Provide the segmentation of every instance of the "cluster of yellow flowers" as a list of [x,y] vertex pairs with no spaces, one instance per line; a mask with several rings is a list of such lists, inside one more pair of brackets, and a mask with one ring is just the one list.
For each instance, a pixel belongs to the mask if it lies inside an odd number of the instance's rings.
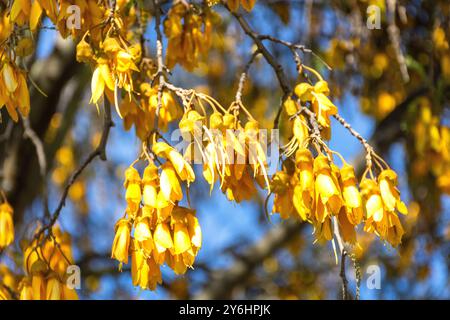
[[0,251],[9,245],[14,241],[14,234],[13,213],[13,209],[8,202],[4,198],[4,202],[0,204]]
[[67,232],[63,232],[57,227],[53,227],[51,236],[47,237],[42,236],[33,240],[24,251],[24,270],[27,275],[21,281],[18,286],[21,300],[74,300],[79,299],[76,291],[67,284],[67,280],[68,276],[67,271],[68,266],[73,264],[71,245],[71,237]]
[[[156,142],[152,148],[152,153],[159,158],[166,159],[166,162],[157,167],[150,158],[141,180],[138,170],[130,166],[125,173],[125,182],[127,207],[125,216],[116,223],[116,233],[112,247],[112,257],[122,263],[127,264],[131,254],[133,284],[142,288],[154,290],[157,284],[162,282],[160,267],[165,263],[177,274],[184,274],[188,267],[192,267],[197,253],[201,246],[202,239],[200,226],[194,210],[180,206],[178,202],[182,200],[183,196],[180,180],[188,184],[196,179],[191,167],[177,151],[164,142]],[[132,226],[134,230],[132,237]]]
[[[151,87],[150,83],[141,83],[138,93],[139,99],[123,99],[120,106],[120,112],[123,117],[125,130],[129,130],[133,124],[137,135],[142,141],[146,139],[154,129],[156,113],[158,106],[158,89],[155,87]],[[161,106],[159,110],[158,122],[157,124],[159,130],[166,131],[169,123],[173,122],[181,117],[182,111],[177,102],[169,91],[164,90],[162,93],[161,102]]]
[[[71,34],[75,37],[84,34],[85,31],[99,25],[107,13],[103,1],[66,0],[13,0],[10,12],[11,20],[19,26],[23,26],[27,24],[32,32],[36,31],[44,13],[58,29],[61,36],[65,38]],[[74,16],[75,12],[80,14],[79,18]],[[73,10],[74,4],[79,11]],[[100,35],[99,30],[95,30],[96,34]],[[78,19],[79,25],[75,25]],[[117,2],[123,3],[122,0]]]
[[[389,168],[385,162],[374,159],[380,170],[379,177],[375,179],[371,167],[367,168],[359,185],[360,191],[354,169],[337,152],[330,150],[321,138],[330,139],[330,116],[337,114],[337,108],[328,98],[329,93],[328,84],[318,75],[320,80],[313,86],[307,83],[302,83],[296,86],[295,93],[299,99],[298,103],[291,99],[287,99],[284,105],[285,112],[293,118],[292,137],[288,144],[283,147],[286,157],[281,170],[272,177],[271,189],[275,196],[272,212],[278,212],[283,219],[291,217],[299,218],[313,224],[317,240],[321,242],[333,240],[334,228],[338,227],[344,241],[352,244],[356,242],[356,228],[363,220],[365,223],[364,231],[374,232],[382,239],[388,241],[391,245],[396,246],[400,243],[404,231],[396,212],[407,214],[407,209],[405,205],[400,199],[400,195],[397,189],[397,174]],[[298,104],[310,104],[314,112],[317,125],[321,127],[320,137],[310,135],[311,128],[303,114],[298,113],[300,109]],[[341,169],[333,163],[333,154],[338,155],[343,164]],[[315,148],[316,156],[307,148],[311,145]],[[372,150],[368,157],[378,157]],[[333,218],[337,220],[337,225],[333,222]],[[295,159],[291,158],[295,153]],[[370,178],[366,177],[370,172]]]
[[24,71],[20,70],[16,65],[4,57],[0,62],[1,67],[0,90],[0,109],[4,106],[6,106],[8,113],[13,120],[17,122],[19,117],[17,110],[25,117],[29,114],[30,108],[30,100],[28,88]]
[[167,68],[172,68],[178,63],[188,70],[191,71],[198,66],[199,55],[205,55],[208,51],[211,45],[212,26],[220,17],[206,6],[202,15],[194,14],[191,7],[182,2],[177,2],[170,10],[164,23],[164,30],[168,40],[166,59]]
[[29,55],[32,51],[32,42],[30,38],[25,36],[20,38],[13,36],[14,26],[14,18],[18,15],[13,15],[14,11],[10,13],[6,10],[0,13],[0,103],[1,110],[5,105],[9,115],[14,121],[18,121],[19,116],[18,111],[24,116],[28,116],[30,109],[30,100],[25,71],[20,68],[16,63],[16,58]]
[[322,127],[321,135],[327,140],[329,140],[331,135],[330,120],[330,116],[337,114],[337,107],[329,100],[328,96],[330,92],[328,86],[327,82],[322,80],[322,78],[317,74],[320,80],[313,86],[307,83],[302,83],[298,84],[295,88],[295,93],[298,97],[302,103],[310,103],[314,112],[316,115],[318,124]]
[[414,146],[417,156],[413,160],[413,172],[418,178],[423,177],[426,173],[431,172],[437,179],[436,183],[440,190],[446,194],[450,194],[450,128],[439,123],[439,118],[432,113],[430,102],[427,97],[419,100],[420,111],[413,128],[414,142]]
[[[91,83],[92,97],[91,102],[96,104],[106,89],[110,89],[110,93],[114,92],[117,96],[117,88],[123,88],[129,95],[133,90],[132,71],[139,71],[135,63],[140,57],[141,53],[141,49],[139,44],[129,47],[122,41],[120,37],[107,37],[104,41],[100,43],[101,53],[97,53],[96,59],[96,64]],[[89,47],[84,40],[77,45],[77,57],[81,58],[81,54],[89,54]]]
[[257,192],[254,180],[262,187],[269,185],[266,154],[267,144],[266,136],[263,136],[264,131],[260,131],[258,122],[251,117],[243,126],[239,119],[239,107],[233,103],[228,110],[222,110],[222,114],[216,109],[207,119],[206,115],[201,115],[195,110],[191,109],[185,113],[179,123],[179,127],[186,141],[192,141],[191,149],[186,150],[186,157],[192,161],[202,160],[203,166],[203,176],[210,185],[211,192],[217,180],[223,192],[229,200],[238,202],[251,199]]
[[375,232],[381,239],[386,240],[393,246],[398,245],[404,232],[396,212],[407,214],[407,208],[401,200],[397,187],[397,177],[394,171],[387,169],[382,171],[376,180],[364,177],[360,184],[361,192],[358,188],[358,181],[355,175],[353,167],[346,163],[340,168],[335,165],[328,156],[320,153],[315,158],[310,150],[301,148],[296,151],[295,162],[287,160],[283,163],[283,170],[276,173],[273,177],[271,183],[271,189],[275,194],[274,204],[272,212],[278,212],[284,220],[290,217],[299,218],[310,223],[314,226],[316,237],[320,242],[332,240],[334,226],[332,218],[336,217],[343,240],[354,245],[356,241],[356,226],[364,220],[365,224],[364,230],[368,232]]

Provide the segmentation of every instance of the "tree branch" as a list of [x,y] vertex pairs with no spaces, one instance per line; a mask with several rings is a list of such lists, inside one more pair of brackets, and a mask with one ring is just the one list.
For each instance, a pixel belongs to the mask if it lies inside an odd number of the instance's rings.
[[104,161],[107,161],[106,154],[106,147],[109,134],[110,128],[114,126],[111,116],[111,109],[109,101],[105,95],[104,100],[104,120],[103,129],[100,142],[96,149],[94,150],[80,166],[72,175],[67,184],[64,190],[57,207],[51,216],[49,221],[37,232],[34,238],[39,239],[42,234],[46,231],[51,231],[52,227],[56,222],[65,204],[70,188],[88,165],[97,157]]

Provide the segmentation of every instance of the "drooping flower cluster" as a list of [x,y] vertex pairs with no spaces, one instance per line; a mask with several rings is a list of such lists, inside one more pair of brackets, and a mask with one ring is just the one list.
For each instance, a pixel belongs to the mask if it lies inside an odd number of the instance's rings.
[[[266,150],[267,147],[265,137],[261,137],[263,131],[259,131],[258,122],[253,119],[249,120],[242,127],[237,113],[233,114],[227,111],[222,112],[216,111],[209,116],[209,121],[195,110],[188,110],[180,121],[179,126],[185,140],[192,141],[192,148],[187,150],[188,157],[203,164],[203,176],[210,185],[211,192],[215,184],[218,180],[222,190],[230,201],[240,202],[251,199],[256,193],[255,180],[262,188],[266,180],[268,186]],[[199,160],[196,155],[200,155]]]
[[[148,83],[142,83],[138,91],[139,93],[139,99],[123,99],[120,108],[120,112],[123,116],[125,129],[128,130],[134,125],[137,137],[138,136],[142,141],[149,137],[151,132],[154,130],[156,113],[158,106],[158,89],[149,85]],[[182,111],[178,104],[170,92],[165,90],[162,94],[157,126],[162,131],[166,131],[170,123],[180,118]]]
[[[297,103],[289,97],[284,104],[284,110],[293,120],[291,140],[283,148],[286,159],[281,170],[272,177],[272,190],[275,194],[273,212],[278,212],[284,220],[292,216],[313,224],[317,241],[327,241],[332,240],[337,231],[344,241],[352,244],[356,243],[356,228],[363,220],[365,224],[364,231],[375,233],[382,239],[396,247],[400,242],[404,231],[396,212],[407,214],[407,208],[401,200],[397,185],[397,175],[371,149],[367,150],[369,159],[373,158],[380,171],[377,181],[373,178],[372,159],[368,164],[358,189],[358,180],[355,175],[355,170],[337,152],[331,151],[321,138],[330,139],[330,116],[337,115],[337,108],[328,97],[329,93],[328,84],[321,79],[313,86],[307,83],[300,83],[294,90],[299,99]],[[309,123],[301,111],[301,104],[308,104],[314,113],[311,121],[316,123],[316,129],[321,129],[320,134],[316,134],[314,126]],[[333,154],[341,158],[342,166],[341,169],[334,163]],[[366,176],[370,172],[370,179]]]
[[295,88],[295,93],[299,98],[302,103],[310,103],[315,114],[316,114],[318,123],[323,129],[321,133],[323,137],[327,140],[329,140],[331,136],[330,120],[330,116],[335,115],[338,111],[336,106],[329,100],[328,96],[330,92],[326,81],[320,80],[313,86],[307,83],[302,83],[298,84]]
[[194,210],[178,205],[183,198],[183,194],[180,182],[184,182],[188,185],[196,179],[191,167],[183,157],[174,149],[164,142],[156,142],[152,149],[152,154],[166,161],[158,167],[150,159],[141,179],[138,171],[132,167],[128,168],[125,173],[125,182],[127,207],[126,215],[116,223],[116,233],[112,248],[112,257],[126,265],[131,254],[132,274],[133,284],[142,288],[154,290],[157,284],[162,282],[160,267],[165,263],[177,274],[184,274],[188,267],[192,267],[197,253],[201,246],[202,239],[200,226]]
[[283,170],[276,173],[272,179],[272,190],[275,194],[273,212],[278,212],[283,219],[294,217],[310,223],[314,226],[316,237],[319,241],[328,241],[333,239],[335,225],[331,218],[336,217],[342,238],[346,242],[354,244],[356,240],[356,228],[363,220],[365,224],[364,230],[368,232],[374,232],[382,239],[387,241],[394,246],[398,245],[404,232],[399,219],[397,213],[407,214],[407,208],[401,200],[397,188],[397,177],[394,171],[387,169],[382,171],[376,180],[365,178],[360,182],[360,192],[353,167],[346,163],[339,169],[326,155],[319,153],[315,158],[309,149],[298,149],[295,156],[295,166],[289,159],[284,163]]
[[198,66],[199,60],[199,56],[206,54],[211,46],[212,28],[213,23],[216,23],[220,17],[207,7],[203,8],[203,13],[201,16],[194,13],[192,8],[183,2],[178,2],[168,12],[167,18],[164,22],[164,32],[168,39],[168,43],[166,59],[167,68],[172,68],[178,63],[188,70],[191,71]]
[[69,280],[68,267],[73,264],[71,244],[71,237],[67,232],[63,232],[57,227],[53,227],[51,235],[47,237],[43,235],[33,239],[24,250],[24,270],[26,275],[20,282],[18,287],[21,300],[77,300],[78,296],[76,291],[72,286]]
[[24,117],[28,116],[30,109],[30,100],[28,88],[26,81],[26,76],[24,71],[17,67],[13,61],[6,56],[4,51],[0,49],[0,74],[1,72],[0,81],[0,109],[6,106],[8,113],[13,120],[17,122],[19,117],[19,112]]

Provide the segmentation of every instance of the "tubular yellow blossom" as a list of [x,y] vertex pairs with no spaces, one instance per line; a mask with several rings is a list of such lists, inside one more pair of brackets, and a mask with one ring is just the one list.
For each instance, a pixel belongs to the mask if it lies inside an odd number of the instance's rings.
[[138,172],[134,167],[129,167],[125,172],[125,179],[124,186],[126,189],[126,193],[125,197],[127,201],[128,207],[132,214],[135,214],[139,208],[140,203],[142,195],[141,188],[141,180]]
[[19,293],[20,291],[19,299],[22,300],[33,300],[33,291],[30,278],[26,277],[20,282],[19,287]]
[[176,254],[180,254],[190,249],[191,247],[191,242],[187,226],[183,223],[175,223],[174,228],[174,253]]
[[52,275],[47,279],[46,294],[46,300],[61,300],[63,290],[62,285],[56,275]]
[[294,188],[293,197],[293,203],[298,213],[303,220],[307,220],[311,219],[311,213],[313,209],[314,203],[314,183],[313,162],[313,158],[311,152],[307,149],[298,149],[296,153],[296,171],[298,175],[298,182]]
[[378,177],[378,181],[380,189],[381,196],[386,210],[390,212],[394,212],[396,208],[401,214],[407,214],[407,208],[405,204],[400,200],[400,195],[398,189],[396,188],[397,184],[397,174],[392,170],[383,170]]
[[169,226],[165,223],[161,223],[156,226],[156,228],[154,234],[154,238],[155,244],[156,244],[166,249],[170,249],[173,248],[173,242],[172,237]]
[[315,187],[316,215],[317,222],[324,222],[328,214],[337,214],[342,206],[342,197],[338,187],[339,185],[332,171],[327,157],[323,155],[319,155],[314,161]]
[[115,232],[116,232],[112,248],[112,253],[111,257],[121,262],[126,264],[128,263],[129,249],[130,242],[131,224],[128,219],[123,218],[119,220],[116,224],[115,228]]
[[363,206],[361,196],[357,187],[357,179],[356,179],[353,167],[345,164],[340,171],[342,193],[345,204],[346,211],[348,220],[352,225],[358,225],[361,221],[363,217]]
[[170,162],[166,162],[162,167],[162,170],[160,178],[160,188],[166,200],[170,202],[180,201],[183,197],[181,186],[178,179],[174,168]]
[[32,275],[31,285],[32,289],[32,296],[33,300],[45,300],[46,296],[46,285],[45,280],[43,275],[39,273]]
[[158,142],[153,144],[152,151],[158,156],[168,159],[172,164],[181,180],[186,181],[189,183],[195,181],[195,175],[193,170],[189,163],[184,159],[182,155],[173,148],[164,142]]

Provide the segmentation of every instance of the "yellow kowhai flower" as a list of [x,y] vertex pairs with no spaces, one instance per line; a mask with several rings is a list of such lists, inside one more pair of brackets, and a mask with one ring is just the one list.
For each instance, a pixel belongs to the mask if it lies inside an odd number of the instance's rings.
[[33,292],[31,284],[31,281],[29,277],[24,277],[20,283],[18,288],[19,290],[19,299],[22,300],[33,300],[33,295],[32,297]]
[[352,223],[349,219],[348,211],[346,207],[344,205],[339,212],[338,216],[337,216],[339,228],[340,228],[340,233],[344,241],[352,244],[356,243],[356,235],[355,224]]
[[22,71],[16,69],[15,67],[8,63],[5,62],[1,70],[0,85],[0,109],[4,106],[6,106],[8,112],[13,121],[18,122],[18,117],[17,108],[24,117],[28,116],[30,109],[30,100],[29,93],[25,77]]
[[43,11],[43,9],[41,5],[38,0],[34,0],[31,7],[29,23],[30,27],[30,29],[32,32],[36,31],[38,25]]
[[174,254],[177,255],[182,254],[186,252],[191,251],[194,257],[198,250],[201,246],[201,231],[200,226],[196,217],[194,211],[184,207],[176,206],[173,211],[171,218],[171,225],[174,231]]
[[309,133],[307,123],[305,118],[301,115],[299,115],[294,119],[293,128],[293,134],[296,140],[299,147],[302,148],[306,148],[307,146],[307,142],[309,137]]
[[4,12],[0,13],[0,42],[2,42],[6,40],[12,34],[14,26],[10,19],[10,14],[5,10]]
[[127,264],[128,262],[129,251],[130,241],[131,227],[131,223],[128,219],[122,218],[116,223],[115,230],[115,236],[112,247],[112,252],[111,257],[123,263]]
[[14,240],[14,236],[13,213],[13,208],[6,202],[0,205],[0,250],[11,244]]
[[[163,91],[161,99],[161,106],[159,110],[158,123],[158,128],[167,132],[168,124],[180,118],[182,114],[182,111],[175,99],[173,97],[171,93],[167,91]],[[147,98],[148,96],[148,106],[147,110],[151,115],[150,120],[153,127],[154,119],[156,116],[156,111],[158,107],[158,91],[156,87],[152,88],[147,83],[141,85],[141,92],[142,90]]]
[[398,246],[401,242],[402,237],[404,233],[404,230],[398,216],[395,213],[389,212],[387,217],[388,221],[388,227],[386,239],[393,247]]
[[166,200],[170,202],[180,201],[183,197],[182,189],[177,176],[175,170],[173,166],[170,162],[167,162],[162,165],[162,170],[160,178],[160,189]]
[[323,242],[329,241],[333,239],[333,227],[331,219],[331,216],[326,216],[323,221],[324,222],[319,222],[319,221],[314,223],[314,233],[316,237],[316,241],[320,243],[325,243]]
[[137,170],[133,167],[129,167],[125,172],[125,179],[124,186],[126,189],[126,193],[125,197],[131,214],[134,215],[139,208],[141,200],[142,195],[141,186],[141,179]]
[[71,239],[70,235],[66,232],[62,233],[59,227],[53,227],[52,232],[55,238],[45,242],[40,251],[44,260],[47,261],[50,268],[53,271],[62,278],[66,275],[67,267],[73,262],[71,246]]
[[135,239],[140,246],[143,250],[146,255],[150,255],[154,248],[154,242],[151,229],[154,229],[156,222],[155,210],[147,206],[143,206],[142,211],[142,215],[135,220],[135,228],[134,235]]
[[[231,165],[230,176],[225,177],[221,189],[226,194],[228,201],[235,201],[239,203],[244,200],[250,200],[257,192],[253,179],[249,170],[246,166],[242,166],[234,164]],[[240,175],[240,179],[237,179],[235,175],[236,169],[237,168]]]
[[316,211],[316,218],[318,222],[324,222],[326,217],[331,214],[338,214],[343,202],[341,193],[339,189],[339,184],[334,173],[333,173],[328,159],[325,155],[320,155],[314,159],[315,191]]
[[387,240],[391,245],[396,246],[400,243],[404,232],[399,219],[395,212],[391,211],[386,211],[380,191],[380,188],[374,180],[368,179],[364,179],[361,184],[362,195],[366,203],[366,208],[367,216],[364,229],[367,232],[374,232],[383,240]]
[[[184,134],[186,133],[195,134],[201,131],[203,124],[205,121],[205,117],[200,115],[196,110],[187,110],[189,111],[185,112],[179,123],[179,127],[182,133]],[[213,117],[217,118],[217,112],[216,115],[211,115],[211,117],[215,116]],[[188,139],[191,136],[187,136]]]
[[353,225],[358,225],[361,221],[363,217],[363,206],[361,196],[357,187],[357,180],[355,176],[354,168],[346,163],[340,171],[342,194],[344,201],[348,221]]
[[154,240],[156,247],[160,252],[169,249],[173,248],[173,242],[172,237],[169,226],[167,223],[159,223],[156,227],[154,233]]
[[379,187],[375,181],[371,179],[363,179],[360,184],[361,190],[361,194],[364,199],[367,216],[367,219],[373,220],[375,222],[381,222],[383,218],[384,212],[384,208],[382,198],[380,192]]
[[43,274],[41,273],[37,273],[32,275],[31,281],[32,297],[33,300],[45,300],[47,296],[46,295],[46,282]]
[[144,205],[149,207],[156,208],[157,206],[156,202],[157,198],[159,182],[158,169],[153,163],[149,163],[147,167],[145,168],[142,181],[143,187],[143,201]]
[[10,13],[11,21],[15,22],[16,24],[20,26],[24,25],[29,18],[30,13],[31,9],[31,0],[14,0],[12,4]]
[[198,219],[195,215],[195,214],[196,213],[189,209],[186,215],[188,230],[193,251],[195,255],[200,248],[201,248],[202,242],[202,233],[200,225]]
[[143,216],[136,218],[135,224],[134,239],[139,243],[145,242],[146,241],[150,239],[152,239],[152,232],[151,234],[150,226],[149,217],[146,217]]
[[306,221],[311,219],[311,212],[313,211],[314,203],[314,182],[313,161],[313,157],[311,153],[308,149],[299,149],[296,153],[295,159],[296,165],[296,171],[298,175],[298,181],[294,188],[293,201],[294,206],[302,219]]
[[47,280],[46,291],[46,300],[61,300],[63,291],[63,286],[59,280],[56,275],[52,274]]
[[302,83],[298,84],[295,88],[295,94],[299,97],[302,102],[310,101],[312,105],[313,110],[317,116],[317,121],[325,130],[329,130],[324,132],[326,138],[329,138],[330,119],[329,117],[335,114],[337,114],[338,110],[336,106],[331,102],[327,96],[329,95],[329,90],[328,85],[326,81],[320,80],[313,86],[307,83]]
[[169,68],[173,68],[177,63],[181,64],[185,69],[191,71],[198,66],[199,59],[200,55],[205,55],[208,51],[211,45],[212,25],[221,18],[211,10],[205,7],[202,17],[192,14],[190,7],[182,3],[176,3],[170,10],[164,23],[164,32],[168,39],[166,60],[166,64]]
[[131,270],[133,285],[138,286],[143,289],[155,290],[157,284],[162,284],[162,277],[159,265],[157,265],[152,257],[147,257],[141,249],[135,248],[132,251],[132,270]]
[[103,60],[99,60],[99,63],[95,69],[92,76],[91,85],[91,90],[92,94],[90,102],[96,104],[103,94],[105,90],[105,86],[114,93],[115,87],[115,81],[111,72],[110,68],[107,63]]
[[86,62],[92,61],[91,60],[93,56],[93,51],[91,45],[89,45],[86,41],[84,37],[79,41],[79,42],[76,47],[76,60],[79,62],[83,62],[88,63]]
[[383,170],[378,177],[378,181],[381,195],[385,209],[390,212],[395,212],[395,208],[402,214],[407,214],[408,212],[406,205],[400,200],[400,194],[397,188],[396,189],[397,183],[397,175],[394,171],[389,169],[390,170]]
[[189,184],[195,180],[195,175],[193,170],[189,163],[184,159],[182,155],[173,148],[164,142],[156,142],[152,147],[153,152],[158,156],[162,157],[169,160],[172,164],[181,180],[185,181]]
[[290,177],[287,172],[282,171],[278,171],[273,175],[271,182],[271,190],[275,195],[272,212],[276,212],[280,213],[280,217],[283,219],[289,218],[295,209],[292,205],[293,190],[290,184]]
[[174,228],[174,252],[175,254],[179,254],[183,253],[188,250],[191,249],[191,241],[189,235],[188,229],[186,224],[178,222],[179,223],[175,223]]

